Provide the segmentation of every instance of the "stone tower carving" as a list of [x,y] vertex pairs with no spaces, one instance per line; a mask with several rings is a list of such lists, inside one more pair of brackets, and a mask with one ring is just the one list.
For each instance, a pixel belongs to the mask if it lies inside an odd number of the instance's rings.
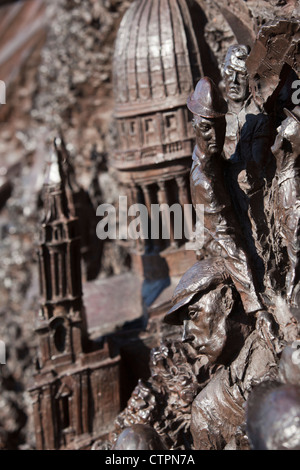
[[36,330],[40,338],[41,363],[44,365],[53,360],[60,363],[69,363],[74,362],[76,356],[82,352],[82,341],[85,335],[85,322],[82,301],[81,270],[80,259],[80,242],[78,220],[75,215],[75,209],[65,189],[65,176],[62,166],[62,162],[54,151],[47,165],[46,175],[44,184],[45,198],[44,218],[42,222],[40,244],[38,253],[41,285],[42,303]]
[[99,344],[89,341],[82,297],[80,240],[78,221],[75,212],[72,193],[69,185],[66,191],[68,172],[63,166],[61,155],[56,145],[47,166],[44,187],[44,214],[40,234],[40,244],[38,250],[41,292],[41,307],[35,326],[35,330],[39,340],[38,351],[37,372],[33,378],[33,383],[29,389],[33,402],[33,407],[37,449],[88,449],[95,439],[107,434],[113,420],[120,408],[119,379],[119,355],[111,359],[106,342],[102,349]]

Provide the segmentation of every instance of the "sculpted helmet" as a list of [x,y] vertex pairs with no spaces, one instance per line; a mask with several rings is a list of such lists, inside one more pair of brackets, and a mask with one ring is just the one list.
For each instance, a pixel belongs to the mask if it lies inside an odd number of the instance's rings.
[[285,108],[284,111],[287,117],[292,117],[299,125],[300,123],[300,106],[296,106],[291,110],[289,110]]
[[221,95],[219,90],[215,84],[211,79],[207,77],[203,77],[197,84],[195,90],[189,97],[187,101],[187,106],[190,111],[195,115],[210,119],[219,118],[224,117],[227,112],[227,104]]
[[123,430],[119,436],[114,446],[114,450],[168,450],[158,434],[151,426],[144,424],[135,424],[130,427]]
[[252,390],[246,404],[246,430],[252,450],[300,450],[300,386],[288,383],[284,384],[275,381],[267,380],[255,386]]
[[164,322],[169,324],[178,325],[182,324],[180,317],[180,313],[187,307],[197,294],[203,294],[208,290],[213,288],[229,280],[229,277],[225,270],[224,263],[222,258],[211,258],[198,261],[184,274],[174,292],[172,300],[173,306],[167,313],[164,318]]
[[246,61],[249,55],[250,51],[250,47],[245,45],[232,45],[234,46],[230,46],[227,52],[224,63],[223,68],[223,72],[229,66],[233,67],[232,68],[238,72],[247,72],[246,63]]

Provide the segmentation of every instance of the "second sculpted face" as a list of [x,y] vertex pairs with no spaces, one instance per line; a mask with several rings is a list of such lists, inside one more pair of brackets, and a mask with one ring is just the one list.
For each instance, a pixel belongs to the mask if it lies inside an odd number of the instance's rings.
[[242,71],[236,69],[231,65],[227,65],[224,71],[224,76],[226,92],[227,97],[231,100],[237,102],[243,102],[247,97],[249,93],[249,86],[248,75],[246,69]]
[[197,143],[199,148],[202,153],[208,156],[219,155],[222,153],[224,143],[226,126],[225,118],[210,119],[199,116],[194,116],[194,127],[196,135]]

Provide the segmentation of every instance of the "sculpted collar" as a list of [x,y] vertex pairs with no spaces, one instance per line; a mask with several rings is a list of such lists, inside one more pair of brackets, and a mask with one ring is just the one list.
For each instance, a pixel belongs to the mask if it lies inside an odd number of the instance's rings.
[[[209,170],[215,168],[216,162],[216,158],[207,155],[200,151],[198,145],[195,145],[194,150],[192,156],[193,163],[199,166],[203,169]],[[221,165],[225,159],[222,151],[222,154],[217,158],[220,159],[219,165],[220,164]]]
[[263,111],[261,111],[261,110],[254,100],[252,94],[250,94],[246,100],[242,105],[239,111],[235,113],[235,111],[230,109],[230,106],[227,114],[231,114],[237,116],[250,113],[257,114]]
[[206,157],[207,158],[203,152],[201,152],[197,144],[194,149],[194,151],[192,157],[193,160],[196,164],[201,165],[201,163],[205,161]]

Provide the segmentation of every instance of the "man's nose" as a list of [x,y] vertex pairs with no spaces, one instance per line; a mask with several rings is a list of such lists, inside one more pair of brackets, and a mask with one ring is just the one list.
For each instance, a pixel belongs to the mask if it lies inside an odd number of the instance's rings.
[[212,127],[209,132],[209,140],[215,142],[216,140],[216,130]]
[[238,73],[237,71],[233,71],[230,75],[230,81],[233,83],[239,83],[238,77]]
[[272,153],[276,153],[278,150],[282,148],[283,140],[283,136],[280,134],[278,134],[272,147],[271,148]]
[[189,322],[188,320],[184,320],[183,324],[184,324],[182,339],[182,342],[191,342],[194,338],[194,336],[190,333]]

